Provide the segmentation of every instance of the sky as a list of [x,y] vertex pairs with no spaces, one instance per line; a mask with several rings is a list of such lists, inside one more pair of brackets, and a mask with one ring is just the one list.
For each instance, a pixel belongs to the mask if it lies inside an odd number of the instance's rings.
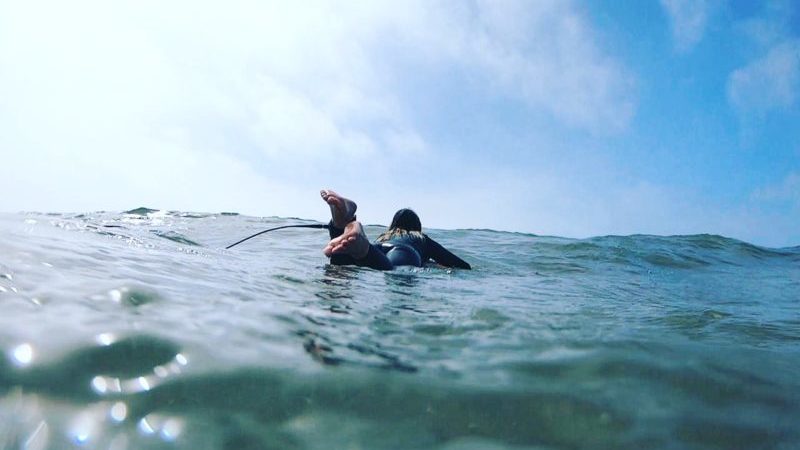
[[328,212],[317,191],[329,187],[357,201],[361,222],[386,225],[397,208],[413,207],[430,228],[481,228],[581,238],[608,234],[718,234],[772,247],[800,246],[800,4],[794,1],[674,0],[624,2],[555,0],[260,1],[202,2],[0,1],[0,211],[121,211],[141,206],[182,211],[221,212],[327,220]]

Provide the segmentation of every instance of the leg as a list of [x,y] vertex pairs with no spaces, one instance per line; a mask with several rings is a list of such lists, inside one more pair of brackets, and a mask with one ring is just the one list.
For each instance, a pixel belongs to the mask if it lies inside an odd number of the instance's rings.
[[393,269],[393,265],[377,244],[371,246],[361,224],[357,221],[352,221],[346,225],[341,235],[333,238],[323,250],[324,255],[331,257],[331,263],[339,265],[353,265],[364,266],[380,270],[389,270]]
[[[331,190],[321,190],[320,194],[323,200],[329,205],[331,213],[331,219],[329,223],[329,235],[332,240],[343,234],[345,225],[355,219],[356,203],[343,197]],[[356,261],[352,256],[345,254],[330,255],[332,264],[339,265],[355,265]]]
[[342,196],[331,190],[321,190],[320,194],[323,200],[330,206],[331,217],[329,232],[331,240],[322,252],[331,258],[331,263],[337,265],[356,265],[369,267],[380,270],[390,270],[394,267],[383,252],[378,248],[370,244],[360,223],[356,222],[355,214],[357,207],[355,202]]
[[[355,265],[356,263],[355,259],[352,256],[344,254],[332,254],[330,257],[331,264],[338,265]],[[332,219],[329,223],[329,235],[332,240],[340,236],[344,233],[344,229],[338,228],[335,225]]]
[[357,208],[357,204],[351,200],[341,196],[332,190],[321,190],[320,194],[322,198],[330,207],[332,220],[331,221],[336,228],[343,229],[346,224],[356,219],[355,213]]

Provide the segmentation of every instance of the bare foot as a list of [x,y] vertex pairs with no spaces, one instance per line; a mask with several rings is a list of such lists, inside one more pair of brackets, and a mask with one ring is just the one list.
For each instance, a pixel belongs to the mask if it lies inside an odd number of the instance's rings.
[[348,199],[343,197],[331,190],[321,190],[320,194],[322,198],[330,207],[333,224],[338,228],[344,228],[347,224],[355,219],[355,214],[357,207],[356,203]]
[[352,256],[357,259],[362,259],[367,255],[370,245],[369,241],[360,222],[354,220],[345,225],[343,234],[331,240],[323,250],[324,254],[329,257],[334,254],[347,254]]

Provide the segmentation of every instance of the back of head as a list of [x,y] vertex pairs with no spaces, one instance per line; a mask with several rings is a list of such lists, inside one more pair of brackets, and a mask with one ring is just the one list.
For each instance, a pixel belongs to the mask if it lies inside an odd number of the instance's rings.
[[408,231],[414,231],[421,232],[421,222],[417,214],[412,209],[404,208],[396,212],[393,218],[390,226],[390,230],[396,229],[400,229]]

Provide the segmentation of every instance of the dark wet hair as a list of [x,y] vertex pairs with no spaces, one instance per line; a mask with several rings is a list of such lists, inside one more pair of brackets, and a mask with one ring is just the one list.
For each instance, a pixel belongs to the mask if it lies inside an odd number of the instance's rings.
[[396,212],[393,218],[390,226],[390,230],[397,229],[402,229],[408,231],[414,231],[421,232],[421,222],[418,215],[412,210],[404,207]]

